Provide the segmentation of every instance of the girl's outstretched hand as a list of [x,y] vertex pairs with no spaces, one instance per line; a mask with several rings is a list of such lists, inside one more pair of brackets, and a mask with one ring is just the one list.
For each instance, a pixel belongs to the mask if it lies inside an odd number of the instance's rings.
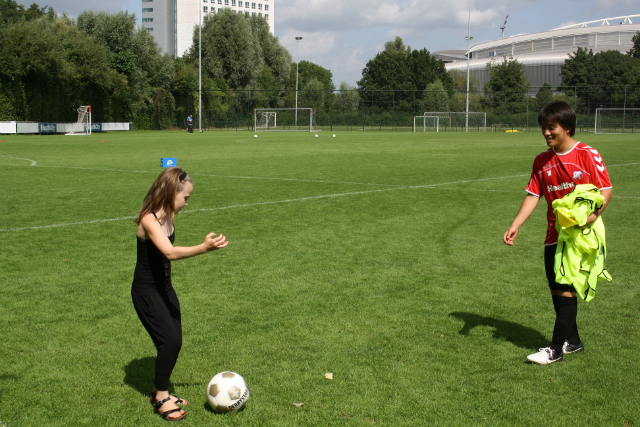
[[209,233],[206,237],[204,243],[205,247],[207,251],[211,251],[223,248],[227,246],[229,242],[227,241],[225,236],[221,234],[216,237],[216,233]]

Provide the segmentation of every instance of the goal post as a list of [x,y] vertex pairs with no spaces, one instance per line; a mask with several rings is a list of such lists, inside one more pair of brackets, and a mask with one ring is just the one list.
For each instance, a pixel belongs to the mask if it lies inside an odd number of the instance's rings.
[[301,131],[310,132],[317,131],[317,128],[313,108],[256,108],[254,111],[254,132],[267,131]]
[[451,127],[451,117],[443,116],[431,116],[426,115],[422,116],[414,116],[413,133],[417,131],[421,118],[422,120],[422,132],[427,132],[427,127],[431,128],[432,126],[435,130],[435,132],[439,132],[440,122],[442,121],[444,126]]
[[269,130],[277,127],[277,113],[274,111],[263,111],[256,115],[255,129],[262,129]]
[[72,124],[70,130],[65,135],[91,135],[91,106],[89,105],[87,106],[80,106],[77,110],[78,115],[77,122]]
[[598,134],[609,133],[622,133],[633,132],[640,127],[640,108],[597,108],[595,114],[594,133]]
[[[422,116],[433,116],[440,117],[440,124],[445,125],[442,120],[443,118],[447,119],[449,127],[466,129],[466,112],[424,112]],[[477,129],[482,132],[486,132],[486,112],[468,112],[468,125],[469,129]]]

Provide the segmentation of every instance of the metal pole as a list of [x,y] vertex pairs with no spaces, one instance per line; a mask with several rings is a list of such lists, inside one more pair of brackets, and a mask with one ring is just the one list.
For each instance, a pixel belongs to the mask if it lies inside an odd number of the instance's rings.
[[202,35],[202,6],[200,2],[199,3],[199,61],[199,92],[198,90],[199,98],[199,132],[203,133],[202,132],[202,107],[201,90],[202,86],[201,75],[201,51],[202,41],[201,43]]
[[298,53],[298,42],[303,39],[301,38],[303,37],[295,37],[296,43],[296,91],[295,112],[295,126],[297,127],[298,105],[298,66],[299,62]]
[[469,110],[469,97],[470,77],[470,73],[469,75],[470,69],[469,65],[470,57],[470,42],[473,38],[470,35],[470,6],[469,6],[468,29],[468,35],[466,39],[468,43],[467,56],[467,71],[466,94],[466,101],[465,128],[465,132],[468,132]]

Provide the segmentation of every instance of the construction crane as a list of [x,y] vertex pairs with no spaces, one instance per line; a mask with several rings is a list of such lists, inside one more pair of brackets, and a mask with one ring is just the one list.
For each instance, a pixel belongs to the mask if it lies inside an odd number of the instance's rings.
[[507,15],[504,22],[503,26],[499,28],[502,30],[502,38],[504,38],[504,32],[509,15]]

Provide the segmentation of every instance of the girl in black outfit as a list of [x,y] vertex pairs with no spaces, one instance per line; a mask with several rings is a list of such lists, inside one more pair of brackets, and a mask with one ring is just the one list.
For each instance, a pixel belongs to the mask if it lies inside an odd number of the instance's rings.
[[182,343],[180,308],[179,302],[171,281],[171,261],[187,258],[225,247],[228,243],[224,235],[208,234],[202,244],[189,247],[173,247],[175,236],[174,217],[187,203],[193,191],[192,179],[181,168],[168,168],[163,171],[154,183],[145,198],[137,220],[137,260],[132,287],[132,297],[134,306],[143,325],[151,337],[157,349],[154,386],[150,400],[162,417],[168,420],[177,420],[183,418],[187,413],[177,405],[187,405],[187,401],[168,394],[169,379],[175,365]]

